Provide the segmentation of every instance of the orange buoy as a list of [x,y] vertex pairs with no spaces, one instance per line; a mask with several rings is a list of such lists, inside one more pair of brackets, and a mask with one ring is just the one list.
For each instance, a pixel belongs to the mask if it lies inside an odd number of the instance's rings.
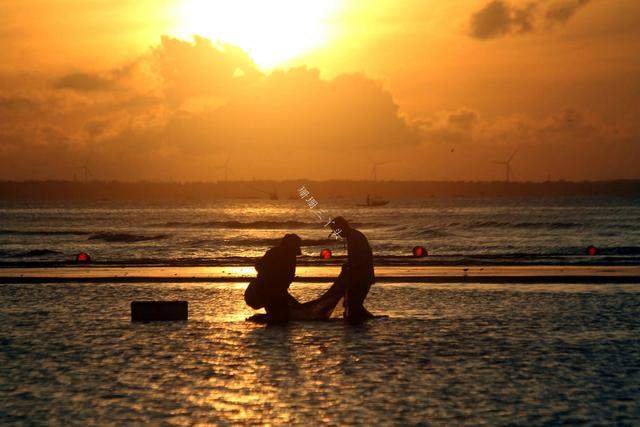
[[414,257],[425,257],[429,255],[427,249],[423,246],[415,246],[412,251]]
[[330,259],[332,256],[332,251],[329,249],[326,248],[321,250],[320,255],[321,258],[327,260],[325,259]]
[[91,258],[89,254],[85,252],[81,252],[77,254],[75,259],[77,263],[89,263],[91,262]]

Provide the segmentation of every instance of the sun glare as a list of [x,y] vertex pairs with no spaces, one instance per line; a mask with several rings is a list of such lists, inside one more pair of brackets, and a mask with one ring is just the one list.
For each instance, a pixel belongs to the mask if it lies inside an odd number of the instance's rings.
[[247,52],[258,66],[265,69],[272,68],[314,49],[327,42],[330,37],[328,21],[337,10],[338,0],[184,0],[179,7],[179,19],[175,35],[182,38],[189,38],[194,35],[199,35],[218,42],[227,43],[238,46]]

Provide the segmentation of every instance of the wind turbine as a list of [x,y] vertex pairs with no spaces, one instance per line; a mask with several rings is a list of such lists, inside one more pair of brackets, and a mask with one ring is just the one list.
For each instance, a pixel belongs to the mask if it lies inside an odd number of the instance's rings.
[[223,169],[224,171],[224,181],[226,182],[228,181],[229,171],[230,155],[228,154],[226,158],[225,162],[223,166],[218,166],[217,169]]
[[384,165],[391,163],[392,163],[392,161],[374,162],[370,159],[372,166],[371,172],[373,179],[374,182],[377,181],[377,177],[378,167]]
[[494,161],[491,163],[498,164],[505,166],[506,182],[510,182],[510,180],[513,174],[513,170],[511,166],[511,162],[519,150],[517,148],[506,161]]
[[90,154],[86,159],[83,165],[75,168],[76,170],[80,170],[82,174],[83,180],[85,182],[87,182],[93,175],[89,166]]

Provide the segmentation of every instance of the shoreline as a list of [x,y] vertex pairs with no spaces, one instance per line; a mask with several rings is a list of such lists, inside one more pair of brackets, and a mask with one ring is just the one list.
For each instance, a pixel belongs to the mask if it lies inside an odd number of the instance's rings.
[[[468,266],[447,267],[441,266],[381,266],[376,268],[376,283],[469,283],[574,284],[580,283],[591,284],[605,283],[614,284],[640,284],[640,266]],[[72,267],[38,268],[0,268],[0,284],[75,283],[223,283],[247,282],[255,277],[255,270],[248,266],[180,267],[165,266],[161,267],[78,266]],[[332,282],[338,275],[341,269],[337,266],[298,266],[295,282],[321,283]]]
[[[455,268],[533,267],[610,267],[615,266],[640,267],[640,254],[606,254],[595,256],[576,254],[571,255],[561,254],[502,254],[498,255],[432,255],[422,258],[416,258],[410,255],[396,255],[374,256],[375,268],[436,268],[440,267]],[[9,269],[73,269],[90,267],[95,268],[200,268],[223,267],[252,267],[260,257],[239,257],[235,256],[211,258],[161,259],[94,260],[88,265],[78,264],[71,256],[65,260],[40,260],[0,261],[0,272]],[[340,267],[348,258],[344,255],[335,255],[329,260],[323,260],[311,255],[304,255],[298,258],[297,267],[312,267],[323,268]]]

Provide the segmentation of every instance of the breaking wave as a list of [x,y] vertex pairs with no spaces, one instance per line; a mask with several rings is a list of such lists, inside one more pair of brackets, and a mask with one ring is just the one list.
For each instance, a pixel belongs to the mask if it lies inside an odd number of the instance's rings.
[[122,243],[131,243],[147,241],[152,241],[165,239],[169,235],[159,235],[149,236],[132,234],[124,233],[99,233],[90,236],[87,240],[99,240],[113,243],[117,242]]
[[578,228],[583,226],[583,224],[571,222],[521,222],[517,223],[493,221],[475,221],[466,225],[464,228],[470,229],[483,228],[510,228],[533,229],[561,229]]
[[17,258],[22,258],[39,257],[51,255],[58,255],[62,253],[54,250],[46,249],[36,249],[23,252],[19,252],[10,256]]
[[450,235],[451,234],[447,232],[440,229],[427,229],[419,231],[416,234],[421,237],[428,237],[433,238],[442,237],[446,237]]
[[87,231],[65,230],[0,230],[0,235],[6,235],[29,236],[58,236],[71,235],[88,235],[92,233]]
[[[270,221],[263,220],[259,221],[242,222],[240,221],[219,221],[191,222],[173,221],[162,224],[160,226],[179,228],[201,228],[224,229],[311,229],[322,228],[324,224],[320,221],[314,222],[308,222],[291,220],[283,221]],[[384,226],[384,224],[377,224],[355,223],[351,223],[355,227],[367,227]]]

